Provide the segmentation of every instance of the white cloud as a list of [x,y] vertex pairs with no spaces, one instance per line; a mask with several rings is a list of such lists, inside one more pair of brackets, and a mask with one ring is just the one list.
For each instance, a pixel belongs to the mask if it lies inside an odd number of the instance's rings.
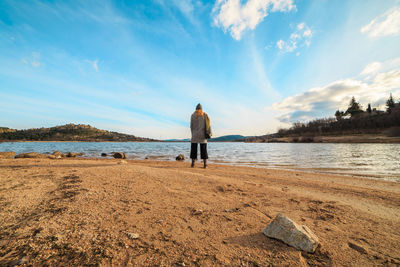
[[299,39],[300,37],[300,35],[296,33],[292,33],[290,37],[290,39],[295,40],[295,39]]
[[369,80],[373,79],[378,72],[386,72],[390,71],[394,69],[400,68],[400,57],[398,57],[386,61],[384,62],[379,62],[377,61],[369,63],[362,71],[360,74],[365,80]]
[[366,75],[375,74],[381,69],[382,65],[380,62],[372,62],[365,67],[361,73],[361,75]]
[[383,14],[374,19],[368,24],[361,28],[361,33],[366,34],[370,37],[377,37],[394,35],[398,35],[400,32],[400,7],[393,7]]
[[290,123],[289,122],[309,120],[314,118],[327,116],[332,117],[336,109],[345,110],[353,95],[365,108],[369,102],[374,107],[382,108],[390,93],[393,93],[393,96],[400,97],[400,65],[388,71],[378,73],[378,70],[385,69],[387,64],[393,66],[393,62],[398,62],[397,58],[384,62],[374,62],[366,66],[362,72],[366,75],[373,75],[370,82],[367,78],[361,79],[357,79],[351,78],[335,81],[327,85],[320,87],[312,88],[303,93],[293,96],[288,97],[281,101],[272,105],[273,110],[280,111],[281,115],[277,118],[282,122]]
[[268,15],[268,12],[283,12],[295,9],[295,5],[293,4],[293,0],[249,0],[245,3],[242,4],[240,0],[217,0],[213,8],[214,20],[215,25],[222,28],[225,32],[229,31],[232,37],[237,40],[240,40],[243,32],[247,29],[254,30],[257,25]]
[[296,49],[305,45],[306,46],[310,46],[311,42],[311,38],[313,34],[311,29],[305,24],[307,23],[302,22],[297,25],[295,32],[292,33],[288,41],[279,40],[276,44],[279,50],[283,52],[292,52],[296,50]]
[[283,40],[279,40],[277,43],[277,47],[282,50],[285,46],[285,42]]
[[298,23],[297,28],[298,30],[302,30],[305,26],[305,23],[303,22],[299,24]]
[[303,34],[304,37],[311,37],[312,35],[312,31],[309,29],[308,29],[304,31]]

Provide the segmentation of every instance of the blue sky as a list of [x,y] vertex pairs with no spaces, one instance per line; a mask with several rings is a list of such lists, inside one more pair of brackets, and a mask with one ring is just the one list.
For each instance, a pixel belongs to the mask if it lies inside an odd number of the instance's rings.
[[369,103],[380,108],[391,91],[396,98],[400,98],[400,2],[393,0],[314,1],[278,0],[217,0],[209,1],[187,0],[105,1],[14,1],[2,0],[0,7],[0,125],[13,128],[47,127],[71,122],[89,124],[99,128],[155,138],[185,138],[189,136],[189,118],[198,102],[202,103],[205,111],[211,116],[214,136],[229,134],[258,135],[274,132],[292,122],[333,115],[336,108],[344,109],[353,94],[365,106]]

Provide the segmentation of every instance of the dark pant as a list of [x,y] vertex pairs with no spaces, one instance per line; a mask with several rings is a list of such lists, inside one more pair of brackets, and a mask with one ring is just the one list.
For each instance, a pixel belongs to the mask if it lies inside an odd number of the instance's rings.
[[[201,159],[208,159],[207,147],[207,143],[201,143],[200,145],[200,149]],[[190,158],[193,159],[197,159],[197,154],[198,144],[196,143],[191,143],[191,147]]]

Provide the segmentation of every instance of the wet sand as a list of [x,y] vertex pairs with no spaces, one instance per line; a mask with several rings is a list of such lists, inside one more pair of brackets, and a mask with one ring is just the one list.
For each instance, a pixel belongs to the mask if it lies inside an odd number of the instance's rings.
[[[400,262],[400,183],[336,175],[212,164],[204,171],[199,163],[193,170],[188,162],[173,162],[103,159],[0,159],[0,266],[15,265],[31,265],[70,266],[74,265],[129,266],[213,266],[218,265],[241,266],[398,266]],[[262,235],[262,229],[279,213],[283,213],[298,223],[307,225],[320,239],[321,245],[314,254],[305,253]]]

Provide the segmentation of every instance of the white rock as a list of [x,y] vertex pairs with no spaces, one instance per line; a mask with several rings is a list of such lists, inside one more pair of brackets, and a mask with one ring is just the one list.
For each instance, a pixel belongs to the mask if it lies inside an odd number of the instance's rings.
[[278,214],[271,223],[267,225],[263,232],[266,236],[280,240],[289,245],[298,249],[311,253],[315,251],[319,244],[318,237],[306,226],[297,224],[293,221],[282,214]]
[[132,239],[139,239],[140,235],[139,237],[139,234],[130,232],[128,232],[126,233],[129,238]]
[[199,209],[194,209],[192,212],[193,215],[199,215],[203,214],[203,210]]

